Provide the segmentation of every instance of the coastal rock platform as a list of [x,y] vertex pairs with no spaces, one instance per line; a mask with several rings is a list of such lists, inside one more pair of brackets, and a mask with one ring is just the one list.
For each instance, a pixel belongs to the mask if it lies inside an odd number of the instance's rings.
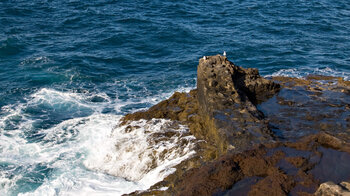
[[318,190],[321,184],[331,181],[337,184],[350,182],[350,82],[334,77],[311,75],[304,79],[285,77],[277,77],[265,78],[259,75],[258,70],[250,68],[246,69],[235,65],[224,56],[216,55],[200,59],[198,69],[197,88],[187,93],[174,93],[170,98],[155,105],[146,111],[140,111],[124,116],[122,124],[141,119],[150,120],[156,118],[169,119],[188,126],[190,133],[198,139],[195,155],[177,166],[176,172],[170,175],[144,192],[135,192],[131,194],[152,195],[302,195],[312,195],[317,191],[317,195],[324,195],[327,191]]

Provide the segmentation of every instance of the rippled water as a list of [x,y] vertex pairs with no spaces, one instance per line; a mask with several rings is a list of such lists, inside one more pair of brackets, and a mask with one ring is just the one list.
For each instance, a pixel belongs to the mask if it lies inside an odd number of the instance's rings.
[[121,115],[129,112],[148,107],[169,96],[176,90],[181,91],[188,90],[195,87],[196,73],[196,66],[203,55],[212,55],[227,51],[228,58],[237,64],[246,67],[258,67],[262,75],[285,75],[301,77],[311,73],[338,76],[350,80],[350,4],[347,0],[332,1],[328,0],[310,1],[295,0],[275,1],[195,1],[175,2],[166,0],[160,1],[115,1],[99,0],[91,2],[73,0],[69,1],[12,1],[2,0],[0,6],[0,195],[16,195],[20,193],[34,194],[77,194],[83,191],[90,194],[121,194],[145,187],[139,182],[125,180],[124,176],[116,177],[109,175],[104,171],[84,165],[94,151],[93,145],[100,141],[98,137],[110,137]]

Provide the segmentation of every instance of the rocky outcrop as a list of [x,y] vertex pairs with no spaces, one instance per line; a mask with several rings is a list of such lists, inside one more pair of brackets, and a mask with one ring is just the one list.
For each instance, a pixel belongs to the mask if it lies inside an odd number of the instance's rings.
[[208,160],[214,159],[230,150],[239,152],[254,144],[271,141],[273,137],[267,121],[264,119],[264,115],[256,108],[256,104],[261,102],[279,91],[280,85],[264,78],[259,75],[257,69],[246,69],[239,67],[228,61],[226,57],[218,55],[208,57],[199,60],[198,71],[197,88],[188,93],[176,93],[167,100],[165,100],[147,110],[129,114],[124,117],[123,121],[157,118],[163,118],[180,121],[189,126],[191,133],[199,139],[204,139],[206,143],[202,144],[203,156]]
[[[123,119],[123,123],[133,120],[159,118],[170,119],[188,126],[190,131],[199,141],[196,150],[196,155],[178,165],[176,172],[152,187],[149,191],[132,194],[154,195],[293,195],[311,195],[315,193],[326,196],[332,188],[344,188],[341,182],[350,180],[350,110],[350,83],[340,78],[313,75],[303,79],[284,77],[273,77],[269,79],[261,77],[256,69],[245,69],[235,65],[223,56],[217,55],[199,59],[198,71],[197,88],[187,93],[175,93],[168,99],[161,102],[147,110],[126,115]],[[326,184],[317,189],[323,183],[330,181],[340,185],[332,186]],[[168,187],[167,191],[160,191],[161,187]]]
[[218,55],[200,59],[197,72],[197,93],[199,105],[199,111],[206,125],[211,131],[216,133],[215,142],[220,144],[221,152],[225,152],[227,149],[238,148],[239,150],[246,149],[247,145],[254,143],[258,143],[265,142],[271,139],[272,133],[268,127],[267,121],[264,121],[264,115],[256,108],[256,104],[265,100],[278,92],[281,87],[277,84],[260,76],[257,69],[246,69],[239,67],[228,61],[226,57]]

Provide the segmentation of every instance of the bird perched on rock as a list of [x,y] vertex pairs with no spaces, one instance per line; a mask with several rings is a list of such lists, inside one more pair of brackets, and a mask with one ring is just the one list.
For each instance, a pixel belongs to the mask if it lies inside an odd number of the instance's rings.
[[203,59],[206,60],[206,56],[203,56]]
[[226,56],[226,51],[224,51],[223,54],[223,56]]

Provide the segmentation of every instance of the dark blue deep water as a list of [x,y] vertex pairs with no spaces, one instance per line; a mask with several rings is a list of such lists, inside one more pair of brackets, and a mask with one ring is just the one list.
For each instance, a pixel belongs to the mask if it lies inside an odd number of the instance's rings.
[[[84,131],[99,123],[110,124],[115,116],[148,107],[169,96],[175,91],[184,91],[195,87],[197,61],[204,55],[214,55],[226,51],[229,59],[239,66],[259,68],[261,74],[266,76],[279,75],[302,77],[308,74],[318,74],[340,76],[350,80],[350,2],[346,0],[320,0],[248,1],[238,0],[198,1],[192,0],[181,2],[166,0],[136,1],[111,1],[105,0],[87,1],[75,0],[67,1],[47,0],[19,1],[0,0],[0,195],[15,195],[19,194],[48,195],[80,194],[82,190],[89,194],[120,194],[135,190],[140,187],[127,189],[129,185],[122,184],[120,190],[116,189],[115,178],[89,168],[84,164],[90,151],[88,145],[91,139]],[[82,121],[89,119],[94,122],[84,126]]]

